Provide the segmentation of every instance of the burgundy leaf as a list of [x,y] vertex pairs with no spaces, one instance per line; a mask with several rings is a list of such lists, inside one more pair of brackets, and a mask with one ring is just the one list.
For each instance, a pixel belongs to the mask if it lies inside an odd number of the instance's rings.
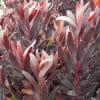
[[21,17],[16,17],[14,18],[16,21],[16,18],[18,22],[18,26],[22,33],[29,39],[30,37],[29,31],[27,27],[24,22],[19,18]]
[[15,42],[16,41],[10,41],[11,51],[12,51],[15,56],[16,54],[17,46]]
[[33,86],[36,92],[37,90],[38,92],[38,87],[37,83],[30,73],[26,72],[27,71],[22,70],[22,73],[26,78]]
[[83,6],[82,6],[78,3],[77,2],[76,9],[76,13],[77,23],[81,23],[79,22],[82,21],[83,15],[85,11],[89,5],[89,2],[87,3]]
[[37,10],[33,9],[31,13],[29,15],[29,21],[30,23],[32,19],[33,19],[37,12]]
[[72,74],[73,73],[74,75],[75,71],[75,64],[69,52],[69,50],[67,50],[63,52],[63,57],[65,65],[66,68],[68,72]]
[[36,77],[39,72],[39,65],[38,60],[31,52],[30,55],[30,66],[34,74],[35,72],[36,75]]
[[38,36],[36,35],[40,33],[38,32],[41,30],[43,30],[43,18],[42,13],[43,12],[39,11],[37,13],[30,23],[30,30],[31,32],[30,33],[31,37],[29,38],[34,39]]
[[87,25],[90,13],[90,9],[87,9],[86,12],[85,11],[82,19],[82,25],[81,30],[79,34],[79,36],[81,36],[84,30],[86,25]]
[[67,22],[76,28],[77,26],[75,22],[69,17],[65,16],[59,16],[59,18],[58,16],[56,20],[62,20]]
[[9,50],[9,44],[8,31],[6,27],[5,30],[3,34],[4,34],[4,38],[3,36],[4,40],[2,41],[4,41],[4,45],[7,50]]
[[[46,59],[42,60],[39,67],[40,67],[39,77],[41,81],[42,80],[49,69],[52,67],[53,63],[53,56],[51,55]],[[42,68],[41,70],[41,66],[43,66]]]
[[91,40],[93,36],[94,32],[94,28],[90,28],[83,39],[79,44],[78,47],[77,56],[77,60],[80,60],[83,55],[85,48],[89,43]]
[[24,20],[24,10],[22,5],[20,3],[17,8],[18,15],[19,15],[22,20]]
[[96,38],[100,33],[100,20],[99,20],[96,26],[94,38]]
[[75,50],[77,50],[75,45],[74,42],[71,32],[70,34],[69,32],[68,37],[67,43],[70,53],[71,54],[74,61],[75,64],[76,62],[76,55],[77,51]]
[[9,58],[12,63],[13,64],[17,66],[19,66],[18,62],[16,58],[12,53],[13,52],[9,51]]
[[17,58],[19,58],[19,62],[20,60],[22,64],[23,62],[23,51],[22,46],[20,41],[17,41],[17,51],[16,49]]
[[88,44],[91,40],[93,36],[95,28],[94,30],[93,26],[92,28],[90,28],[83,39],[84,42],[85,40],[85,46],[89,45]]
[[32,52],[32,48],[33,48],[36,42],[37,41],[32,41],[34,42],[25,49],[27,50],[25,50],[23,55],[24,59],[25,61],[25,59],[29,54],[30,53]]

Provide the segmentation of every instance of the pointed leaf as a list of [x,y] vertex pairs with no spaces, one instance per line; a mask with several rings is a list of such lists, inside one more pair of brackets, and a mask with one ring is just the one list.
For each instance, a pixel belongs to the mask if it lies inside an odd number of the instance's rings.
[[69,10],[67,10],[67,16],[73,20],[74,22],[76,20],[74,14]]
[[67,22],[76,28],[77,26],[75,22],[69,17],[65,16],[60,16],[56,18],[57,21],[60,20],[66,21]]
[[40,63],[44,64],[42,69],[40,69],[39,76],[40,80],[44,78],[45,75],[52,66],[53,64],[53,56],[51,55],[47,58],[49,59],[45,59]]
[[26,48],[26,51],[25,49],[23,56],[25,61],[25,58],[30,54],[28,53],[32,52],[32,48],[33,48],[36,42],[36,41],[37,40],[33,41],[33,43]]
[[90,76],[88,80],[91,82],[99,82],[100,78],[100,71],[96,71],[98,72],[95,72]]
[[26,72],[27,71],[22,70],[22,73],[26,78],[33,86],[36,92],[38,89],[37,83],[30,73]]
[[16,52],[17,56],[21,62],[22,64],[23,62],[23,51],[22,46],[20,41],[17,41],[17,48]]
[[9,40],[8,35],[8,31],[7,26],[4,30],[4,34],[3,32],[4,35],[3,40],[4,38],[3,42],[4,40],[4,45],[7,50],[9,50]]
[[69,33],[68,36],[67,44],[70,52],[75,63],[76,61],[76,52],[77,54],[76,50],[76,46],[75,46],[73,38],[71,33]]
[[[35,74],[38,74],[39,72],[39,65],[38,60],[31,52],[29,56],[30,56],[30,66],[34,74],[35,71]],[[38,75],[36,75],[36,76],[37,76]]]
[[38,32],[43,29],[43,18],[42,13],[43,12],[39,11],[37,13],[30,23],[30,32],[31,30],[30,35],[31,37],[29,38],[34,39],[38,36],[36,35],[40,33]]
[[[76,13],[77,23],[78,23],[82,20],[83,16],[83,15],[85,11],[89,5],[89,2],[87,3],[82,7],[80,7],[79,10],[78,8]],[[80,5],[80,4],[79,3],[79,5]]]
[[16,41],[10,41],[10,43],[11,49],[14,55],[16,55],[17,46],[15,42]]

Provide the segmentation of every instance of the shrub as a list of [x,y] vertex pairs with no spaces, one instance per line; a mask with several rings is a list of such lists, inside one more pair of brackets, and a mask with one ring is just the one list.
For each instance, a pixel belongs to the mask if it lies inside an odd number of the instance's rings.
[[[100,98],[100,66],[100,18],[99,3],[91,0],[84,4],[83,0],[75,2],[74,6],[70,6],[70,8],[75,7],[72,11],[67,8],[69,2],[64,0],[43,0],[39,1],[25,2],[18,0],[7,0],[3,15],[0,21],[1,28],[0,31],[0,84],[1,88],[0,90],[1,100],[9,100],[9,98],[14,100],[18,99],[19,100],[99,100]],[[65,5],[62,9],[60,5]]]

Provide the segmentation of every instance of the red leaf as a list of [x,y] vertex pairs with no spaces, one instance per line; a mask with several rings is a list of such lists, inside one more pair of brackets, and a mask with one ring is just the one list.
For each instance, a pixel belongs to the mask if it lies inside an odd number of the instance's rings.
[[20,3],[17,9],[18,14],[23,21],[24,19],[24,10],[22,5]]
[[36,41],[32,41],[34,42],[30,45],[29,44],[29,48],[28,46],[24,52],[23,56],[24,58],[24,62],[25,60],[25,58],[30,55],[28,54],[32,52],[32,47],[35,45]]
[[35,10],[31,10],[33,11],[29,14],[29,23],[31,21],[36,14],[37,12],[37,10],[33,9]]
[[82,20],[83,16],[83,15],[89,4],[89,2],[87,3],[83,6],[81,8],[80,4],[79,5],[80,7],[77,7],[78,5],[76,5],[76,10],[77,9],[76,13],[77,23],[78,23]]
[[94,19],[95,19],[96,15],[96,11],[94,11],[90,13],[89,20],[90,21]]
[[23,62],[23,53],[22,46],[20,42],[21,41],[17,41],[17,48],[16,53],[18,57],[21,62],[22,64]]
[[[0,27],[0,49],[2,49],[3,48],[3,35],[4,35],[3,33],[5,32],[2,31],[2,28]],[[4,30],[5,31],[5,30]]]
[[17,46],[15,42],[16,41],[12,41],[10,42],[11,48],[11,49],[14,55],[16,55],[16,52]]
[[39,72],[39,65],[38,67],[39,63],[38,65],[38,60],[31,52],[30,55],[30,66],[34,74],[34,71],[37,75]]
[[50,68],[52,67],[53,63],[53,56],[51,55],[46,59],[42,60],[40,66],[39,66],[41,70],[40,69],[39,76],[40,80],[42,80],[45,75]]
[[7,50],[9,50],[9,44],[8,33],[8,29],[6,27],[3,34],[4,34],[4,38],[3,42],[4,40],[4,45]]
[[26,78],[33,86],[36,91],[38,91],[38,88],[37,83],[30,73],[26,72],[27,71],[22,70],[22,73]]

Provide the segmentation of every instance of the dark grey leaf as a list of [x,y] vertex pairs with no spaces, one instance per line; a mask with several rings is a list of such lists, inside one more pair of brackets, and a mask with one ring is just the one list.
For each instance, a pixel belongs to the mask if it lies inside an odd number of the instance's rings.
[[0,87],[0,100],[5,100],[4,90],[3,87]]
[[[87,82],[86,80],[85,82],[84,81],[81,81],[81,83],[80,83],[80,87],[79,87],[79,94],[80,96],[88,95],[88,94],[93,94],[95,89],[98,83],[98,82],[92,82],[92,83]],[[84,83],[83,83],[84,82]]]
[[32,20],[30,24],[30,35],[31,37],[29,38],[34,39],[32,38],[36,39],[37,35],[38,35],[40,30],[43,30],[43,19],[41,11],[40,10],[37,14]]
[[95,72],[91,75],[90,76],[88,79],[88,81],[93,82],[100,82],[100,71],[96,71],[98,72]]

